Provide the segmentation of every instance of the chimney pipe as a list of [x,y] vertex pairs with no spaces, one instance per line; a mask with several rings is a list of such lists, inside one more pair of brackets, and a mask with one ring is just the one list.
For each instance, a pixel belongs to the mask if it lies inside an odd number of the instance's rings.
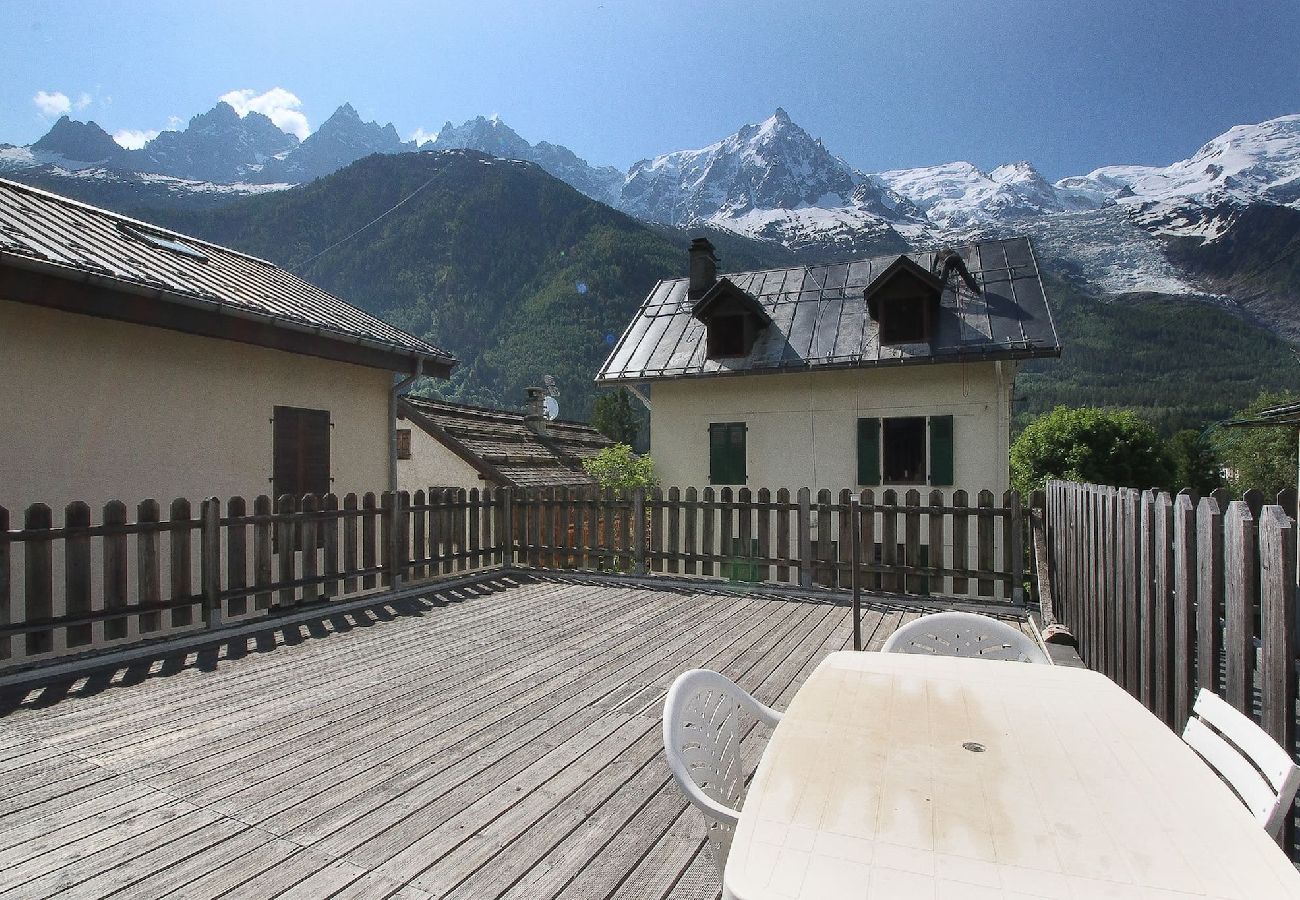
[[536,434],[547,435],[546,419],[544,413],[544,400],[547,392],[541,387],[527,387],[526,391],[527,399],[524,420],[525,425]]
[[717,282],[717,260],[713,246],[709,240],[701,237],[693,240],[689,249],[689,274],[688,299],[699,300]]

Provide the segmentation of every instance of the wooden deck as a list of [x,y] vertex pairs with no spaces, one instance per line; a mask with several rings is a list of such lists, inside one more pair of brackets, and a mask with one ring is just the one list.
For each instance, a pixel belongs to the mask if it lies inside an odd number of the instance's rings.
[[[0,697],[0,897],[93,897],[604,898],[717,897],[720,888],[703,840],[704,820],[683,803],[662,756],[660,717],[663,694],[677,672],[696,666],[722,670],[765,702],[783,709],[820,658],[851,645],[850,610],[824,599],[764,596],[698,587],[667,588],[500,576],[482,583],[261,633],[257,636]],[[903,602],[868,604],[863,631],[871,649],[922,609]],[[765,736],[756,734],[745,744],[750,768],[756,764]]]

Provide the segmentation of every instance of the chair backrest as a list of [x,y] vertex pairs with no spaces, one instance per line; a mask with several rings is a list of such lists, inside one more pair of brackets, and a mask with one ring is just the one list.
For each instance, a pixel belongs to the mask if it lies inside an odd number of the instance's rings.
[[885,641],[883,652],[926,653],[943,656],[970,657],[1038,663],[1050,663],[1046,653],[1034,639],[1017,628],[989,617],[971,613],[951,611],[922,616],[900,627]]
[[709,823],[708,840],[720,877],[724,870],[738,818],[744,783],[744,772],[738,747],[744,732],[741,726],[742,713],[747,712],[768,725],[775,725],[780,719],[780,714],[763,705],[725,676],[709,670],[697,669],[685,672],[675,680],[666,697],[663,721],[665,753],[674,778],[689,801],[702,811]]
[[1254,722],[1212,692],[1202,689],[1198,695],[1182,737],[1233,790],[1270,834],[1276,836],[1290,810],[1300,782],[1300,770],[1289,753]]

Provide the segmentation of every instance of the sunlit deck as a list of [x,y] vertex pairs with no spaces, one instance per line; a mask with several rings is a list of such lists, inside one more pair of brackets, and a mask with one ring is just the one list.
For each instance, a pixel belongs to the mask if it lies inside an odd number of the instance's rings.
[[[90,896],[173,897],[529,897],[716,897],[720,888],[703,840],[704,823],[678,794],[662,756],[660,716],[663,695],[676,673],[697,666],[721,670],[765,702],[782,709],[823,656],[853,644],[850,609],[825,597],[773,596],[699,587],[670,587],[498,576],[481,583],[317,620],[81,678],[0,697],[0,897]],[[927,610],[901,600],[867,604],[863,635],[873,650],[898,626]],[[760,738],[747,748],[751,769],[763,747]]]

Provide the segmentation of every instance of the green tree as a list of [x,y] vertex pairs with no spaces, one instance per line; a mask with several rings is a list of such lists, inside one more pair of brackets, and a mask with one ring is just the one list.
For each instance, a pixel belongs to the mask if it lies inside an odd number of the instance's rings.
[[[1220,428],[1214,434],[1214,444],[1220,458],[1229,472],[1229,483],[1233,492],[1238,494],[1255,487],[1271,497],[1281,490],[1297,486],[1297,429],[1293,426],[1253,428]],[[1266,392],[1237,413],[1237,418],[1249,418],[1270,407],[1295,402],[1300,398],[1294,392]]]
[[598,454],[583,461],[584,470],[595,478],[603,489],[626,490],[653,487],[657,482],[652,459],[647,455],[636,455],[628,444],[616,444],[602,450]]
[[1185,429],[1176,432],[1170,440],[1168,446],[1174,465],[1174,478],[1172,487],[1180,489],[1188,486],[1202,496],[1222,486],[1219,461],[1214,447],[1201,432],[1194,429]]
[[632,405],[631,394],[625,387],[618,390],[600,395],[594,402],[592,417],[592,424],[594,428],[607,437],[620,444],[633,445],[640,431],[640,417]]
[[1173,479],[1174,464],[1168,449],[1152,427],[1132,412],[1058,406],[1028,425],[1011,446],[1010,459],[1013,486],[1024,495],[1041,487],[1047,479],[1057,478],[1127,487],[1170,487]]

